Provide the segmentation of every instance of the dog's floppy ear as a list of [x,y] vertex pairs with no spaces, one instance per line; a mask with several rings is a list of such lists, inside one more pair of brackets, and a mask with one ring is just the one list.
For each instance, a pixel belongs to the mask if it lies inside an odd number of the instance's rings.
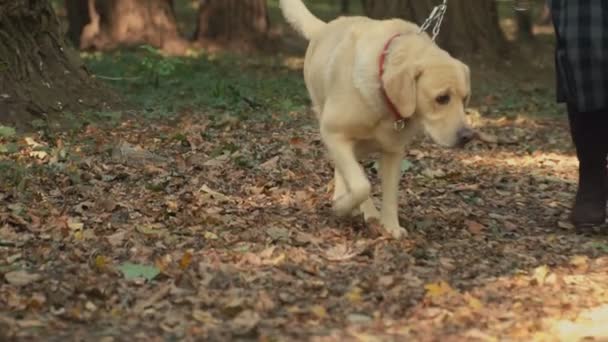
[[410,117],[415,113],[417,102],[416,82],[422,72],[422,68],[418,65],[408,65],[395,72],[385,74],[383,78],[383,82],[386,93],[389,99],[391,100],[398,110],[400,115],[405,118]]
[[465,88],[468,94],[467,100],[464,106],[467,107],[470,101],[471,97],[471,83],[470,68],[465,64],[461,62],[462,67],[464,71],[465,79]]

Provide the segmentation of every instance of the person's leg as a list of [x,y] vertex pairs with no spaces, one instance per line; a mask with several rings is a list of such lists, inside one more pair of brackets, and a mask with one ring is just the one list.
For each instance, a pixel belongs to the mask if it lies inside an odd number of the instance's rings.
[[602,111],[583,113],[578,112],[570,105],[568,111],[571,133],[579,163],[579,173],[578,188],[574,205],[571,216],[572,222],[578,230],[584,231],[594,226],[604,224],[606,219],[607,182],[608,178],[607,173],[608,135],[608,111]]

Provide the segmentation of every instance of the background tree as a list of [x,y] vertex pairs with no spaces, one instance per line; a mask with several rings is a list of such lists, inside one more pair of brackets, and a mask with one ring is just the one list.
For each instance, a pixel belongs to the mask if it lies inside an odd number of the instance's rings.
[[531,41],[534,39],[532,15],[530,10],[515,10],[515,17],[517,22],[518,36],[518,40]]
[[339,11],[343,14],[348,14],[350,11],[350,0],[341,0],[340,5],[341,11]]
[[19,127],[26,127],[32,119],[42,119],[61,111],[73,111],[86,107],[100,105],[101,99],[108,98],[90,78],[77,54],[67,46],[57,18],[48,0],[0,0],[0,121],[14,124]]
[[84,50],[88,49],[103,50],[114,49],[120,45],[129,46],[148,44],[170,53],[180,54],[184,52],[187,46],[178,29],[174,9],[173,0],[107,0],[103,1],[89,0],[65,0],[65,4],[68,15],[69,25],[68,35],[74,44]]
[[197,26],[194,36],[197,41],[207,46],[219,45],[238,50],[249,50],[259,48],[263,48],[268,45],[270,24],[268,13],[267,5],[265,0],[201,0],[200,5]]
[[[448,10],[437,43],[450,52],[458,56],[479,53],[501,55],[507,52],[506,40],[499,24],[497,7],[495,1],[489,0],[461,0],[448,2]],[[429,15],[433,7],[440,3],[440,0],[361,0],[366,15],[378,19],[396,17],[412,21],[420,25]]]

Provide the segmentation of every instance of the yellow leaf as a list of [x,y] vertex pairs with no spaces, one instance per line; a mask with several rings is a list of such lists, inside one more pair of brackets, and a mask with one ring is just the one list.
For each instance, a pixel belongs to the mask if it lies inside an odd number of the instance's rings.
[[465,296],[465,298],[467,302],[469,307],[474,310],[478,310],[482,308],[483,306],[482,302],[468,293],[466,293]]
[[84,228],[84,224],[77,219],[75,218],[68,218],[67,223],[68,228],[78,231],[83,229]]
[[425,289],[427,290],[427,296],[431,298],[437,298],[445,295],[453,291],[449,284],[448,285],[445,281],[441,281],[437,283],[430,283],[425,285]]
[[190,252],[186,252],[182,257],[179,264],[180,265],[180,269],[185,270],[191,264],[192,260],[192,255]]
[[361,289],[357,287],[353,287],[345,296],[351,303],[358,303],[362,301],[362,291]]
[[533,277],[536,282],[536,284],[541,285],[545,284],[545,280],[550,271],[548,267],[546,265],[542,265],[544,266],[537,267],[534,271]]
[[587,256],[581,255],[576,255],[571,258],[570,263],[571,265],[576,267],[579,268],[584,268],[588,266],[588,262],[589,260]]
[[217,240],[219,238],[215,233],[211,232],[205,232],[203,236],[204,236],[205,239],[210,240]]
[[266,263],[264,264],[270,265],[274,265],[274,266],[278,265],[284,261],[285,259],[286,258],[284,253],[281,253],[281,254],[274,258],[264,262]]
[[316,317],[320,319],[325,319],[323,318],[327,317],[327,312],[325,308],[323,306],[319,305],[313,305],[310,310]]
[[107,265],[107,258],[101,255],[97,255],[95,259],[95,267],[99,270],[103,270],[105,269]]

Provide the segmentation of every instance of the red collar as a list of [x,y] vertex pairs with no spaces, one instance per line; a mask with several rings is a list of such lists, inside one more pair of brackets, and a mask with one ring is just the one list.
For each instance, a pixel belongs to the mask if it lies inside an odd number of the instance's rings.
[[389,48],[394,39],[402,35],[402,33],[399,33],[392,36],[386,43],[383,49],[379,59],[379,72],[380,84],[381,92],[384,98],[389,109],[393,115],[396,121],[402,124],[406,120],[401,115],[399,111],[395,105],[388,96],[382,80],[385,69],[385,63],[386,57],[388,53]]

